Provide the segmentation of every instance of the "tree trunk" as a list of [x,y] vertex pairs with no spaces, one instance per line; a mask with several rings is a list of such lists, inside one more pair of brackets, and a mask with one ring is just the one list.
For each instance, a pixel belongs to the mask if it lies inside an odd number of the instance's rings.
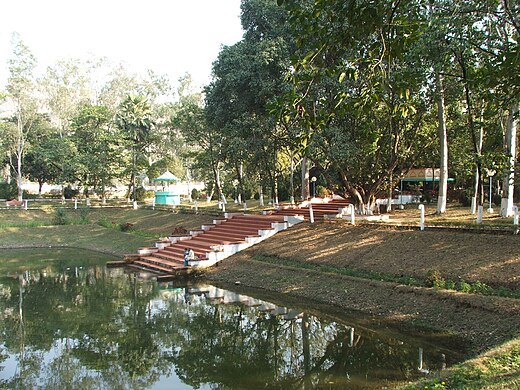
[[462,78],[468,118],[468,123],[472,138],[476,168],[476,179],[475,188],[477,192],[475,194],[475,203],[483,207],[484,199],[483,186],[482,179],[483,175],[481,162],[482,150],[482,141],[483,131],[481,127],[480,140],[480,144],[478,143],[473,115],[473,106],[471,100],[468,76],[468,71],[463,53],[459,53],[457,57],[462,73]]
[[504,170],[503,187],[501,203],[501,217],[508,217],[513,215],[514,189],[514,181],[515,177],[514,170],[514,166],[516,161],[517,127],[517,122],[516,117],[519,111],[519,103],[515,102],[510,109],[507,121],[504,140],[505,142],[504,147],[504,151],[509,157],[509,166]]
[[274,205],[278,205],[279,201],[278,196],[278,179],[277,160],[277,153],[275,149],[274,154],[274,166],[273,185],[273,203]]
[[224,199],[223,194],[221,189],[220,176],[220,170],[217,163],[212,164],[212,165],[214,177],[215,187],[217,191],[218,199],[218,201],[220,201]]
[[17,114],[17,131],[18,129],[16,152],[16,173],[17,193],[17,197],[18,201],[22,201],[23,193],[22,184],[22,164],[24,149],[24,141],[25,141],[23,129],[23,125],[21,113],[21,107],[18,107]]
[[394,186],[393,179],[393,172],[390,172],[389,181],[389,185],[387,201],[387,212],[391,212],[392,210],[393,189],[393,184]]
[[291,166],[290,185],[290,203],[293,204],[295,203],[294,198],[294,173],[295,167],[294,158],[294,154],[295,153],[291,152]]
[[244,191],[243,178],[243,164],[244,163],[240,162],[237,172],[238,180],[239,184],[237,198],[238,204],[242,204],[242,199],[245,199],[245,196],[243,196]]
[[310,162],[307,156],[304,156],[302,161],[301,170],[301,196],[302,200],[305,200],[309,198],[309,178]]
[[438,130],[440,150],[440,171],[439,188],[436,214],[442,214],[446,212],[447,194],[448,170],[448,146],[446,125],[444,95],[443,80],[442,76],[436,71],[436,78],[438,121]]

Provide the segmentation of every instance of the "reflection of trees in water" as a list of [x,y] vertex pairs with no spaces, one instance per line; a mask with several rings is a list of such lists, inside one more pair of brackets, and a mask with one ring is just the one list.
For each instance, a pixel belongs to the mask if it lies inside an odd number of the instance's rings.
[[[61,388],[65,382],[68,387],[145,388],[158,381],[161,376],[169,376],[173,369],[182,381],[194,387],[209,383],[215,388],[313,388],[332,382],[347,381],[352,389],[358,380],[366,384],[384,378],[405,378],[416,370],[418,345],[404,344],[398,340],[382,339],[366,330],[361,331],[305,314],[285,317],[257,306],[249,308],[243,304],[212,304],[201,294],[189,297],[181,291],[170,294],[168,301],[158,297],[159,287],[155,282],[138,280],[133,274],[112,275],[116,271],[95,267],[87,269],[71,269],[64,273],[28,273],[22,278],[0,278],[0,330],[3,342],[0,348],[17,357],[17,375],[4,382],[7,387],[38,387]],[[8,355],[0,353],[0,359],[6,360]]]

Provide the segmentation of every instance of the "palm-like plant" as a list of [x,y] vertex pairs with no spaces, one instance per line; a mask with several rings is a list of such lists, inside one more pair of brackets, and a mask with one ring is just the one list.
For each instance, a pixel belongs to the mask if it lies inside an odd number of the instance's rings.
[[143,152],[150,142],[151,138],[151,131],[154,126],[153,113],[147,98],[140,95],[128,95],[122,102],[116,115],[115,122],[117,126],[121,129],[124,135],[124,139],[129,143],[132,151],[132,177],[133,201],[136,202],[136,186],[135,182],[137,166],[137,158],[138,154]]

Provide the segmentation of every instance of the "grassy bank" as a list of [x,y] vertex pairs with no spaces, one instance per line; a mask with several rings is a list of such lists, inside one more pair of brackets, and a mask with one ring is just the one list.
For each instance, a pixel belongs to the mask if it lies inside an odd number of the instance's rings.
[[428,380],[424,380],[417,384],[412,384],[400,387],[400,390],[435,389],[444,389],[463,390],[467,389],[510,390],[520,388],[520,340],[516,339],[503,345],[493,349],[475,358],[448,369],[442,375]]

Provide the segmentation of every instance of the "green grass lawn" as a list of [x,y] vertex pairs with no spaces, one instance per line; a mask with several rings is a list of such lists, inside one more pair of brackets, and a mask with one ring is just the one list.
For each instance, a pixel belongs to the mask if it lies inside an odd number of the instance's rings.
[[[143,246],[151,246],[158,238],[167,236],[177,227],[183,227],[189,230],[198,228],[205,223],[211,223],[215,217],[211,215],[193,214],[179,214],[168,211],[163,211],[147,209],[115,208],[92,208],[87,212],[83,210],[65,209],[63,216],[64,225],[54,225],[56,216],[56,208],[43,208],[36,210],[0,210],[0,248],[58,248],[62,247],[79,248],[119,256],[128,253],[136,253],[136,249]],[[127,231],[120,231],[120,225],[129,223],[133,226]],[[8,255],[0,249],[0,261]]]

